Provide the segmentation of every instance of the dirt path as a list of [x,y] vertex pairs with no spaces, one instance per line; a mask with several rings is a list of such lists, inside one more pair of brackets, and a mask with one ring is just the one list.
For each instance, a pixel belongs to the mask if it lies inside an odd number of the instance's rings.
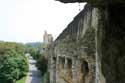
[[25,83],[42,83],[41,80],[41,76],[39,70],[37,70],[36,65],[35,67],[36,61],[32,59],[32,57],[27,54],[26,56],[27,56],[29,63],[29,71],[27,76],[26,81]]

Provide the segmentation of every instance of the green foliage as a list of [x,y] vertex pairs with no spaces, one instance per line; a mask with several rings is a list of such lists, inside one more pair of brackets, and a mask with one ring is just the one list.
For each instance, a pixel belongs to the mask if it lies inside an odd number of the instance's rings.
[[25,46],[25,51],[26,53],[30,53],[33,58],[37,60],[40,58],[41,54],[42,46],[44,44],[40,43],[27,43]]
[[33,42],[31,43],[26,43],[26,45],[31,46],[38,50],[42,49],[43,45],[43,43],[39,42]]
[[0,54],[3,54],[9,52],[11,51],[9,50],[14,51],[15,51],[20,54],[24,54],[24,45],[20,43],[16,44],[18,43],[12,42],[2,42],[1,40],[0,45]]
[[80,39],[79,44],[80,45],[85,45],[83,46],[87,47],[86,53],[87,52],[90,56],[92,53],[92,56],[94,52],[95,54],[95,29],[92,27],[91,27],[87,29],[85,34],[83,38]]
[[42,76],[47,72],[47,68],[48,62],[46,58],[43,57],[45,56],[41,56],[38,60],[36,64],[37,68],[42,72]]
[[46,72],[42,78],[42,82],[40,83],[49,83],[50,82],[49,79],[49,75],[50,77],[49,72]]
[[0,42],[0,82],[5,83],[12,83],[16,80],[20,78],[25,75],[26,75],[26,74],[28,71],[28,66],[26,58],[24,55],[24,45],[22,44],[10,42]]
[[25,83],[26,77],[26,76],[16,81],[15,83]]

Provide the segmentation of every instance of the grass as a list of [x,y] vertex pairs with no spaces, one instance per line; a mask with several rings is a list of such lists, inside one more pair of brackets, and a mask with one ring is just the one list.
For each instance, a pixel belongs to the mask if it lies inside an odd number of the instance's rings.
[[26,76],[16,81],[15,83],[25,83],[26,77]]
[[41,83],[48,83],[49,81],[49,75],[47,71],[44,75],[43,77],[42,75],[42,79]]

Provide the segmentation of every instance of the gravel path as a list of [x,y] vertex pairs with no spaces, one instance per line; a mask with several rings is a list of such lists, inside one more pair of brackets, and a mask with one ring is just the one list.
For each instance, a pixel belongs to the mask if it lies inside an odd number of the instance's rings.
[[26,81],[25,83],[42,83],[41,80],[41,76],[39,70],[37,70],[36,65],[35,67],[36,61],[32,59],[32,57],[28,54],[25,55],[27,56],[29,63],[29,71],[27,76]]

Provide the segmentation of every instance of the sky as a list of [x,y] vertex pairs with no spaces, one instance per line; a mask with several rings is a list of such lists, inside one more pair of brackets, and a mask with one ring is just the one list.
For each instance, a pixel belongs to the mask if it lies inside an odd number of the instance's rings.
[[66,4],[64,4],[54,0],[0,0],[0,40],[6,41],[19,42],[25,43],[28,42],[38,42],[36,41],[42,42],[43,40],[43,35],[45,30],[50,34],[52,34],[55,40],[59,35],[73,19],[79,12],[79,8],[81,9],[82,10],[84,6],[85,3],[81,3],[80,6],[80,8],[78,3]]

